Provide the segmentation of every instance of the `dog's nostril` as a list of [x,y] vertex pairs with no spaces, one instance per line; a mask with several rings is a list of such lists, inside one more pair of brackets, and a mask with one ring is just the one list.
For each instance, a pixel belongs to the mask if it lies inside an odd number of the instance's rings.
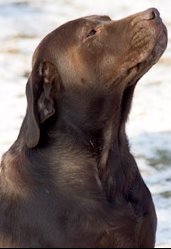
[[151,20],[154,20],[157,16],[156,12],[152,11],[151,16]]
[[160,18],[160,14],[158,10],[154,8],[150,9],[148,9],[148,10],[144,12],[143,18],[146,20],[154,20]]

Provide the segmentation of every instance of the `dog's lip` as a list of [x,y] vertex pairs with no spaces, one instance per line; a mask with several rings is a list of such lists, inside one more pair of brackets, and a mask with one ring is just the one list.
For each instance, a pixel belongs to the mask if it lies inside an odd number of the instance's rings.
[[146,59],[147,61],[150,56],[152,54],[154,58],[153,59],[154,61],[152,62],[156,63],[160,58],[166,49],[167,47],[168,39],[168,35],[166,27],[162,22],[161,25],[161,26],[159,30],[158,35],[156,39],[156,42],[155,42],[153,47],[151,53],[149,53],[149,54]]
[[136,65],[132,67],[128,70],[130,73],[133,72],[135,73],[133,82],[132,80],[128,83],[128,87],[129,85],[133,85],[138,82],[136,81],[139,79],[143,76],[144,72],[149,70],[154,64],[156,64],[161,57],[165,50],[166,50],[168,41],[168,34],[166,26],[163,23],[163,27],[158,34],[156,41],[150,53],[141,61],[137,63],[136,64]]
[[155,42],[153,47],[151,51],[142,61],[138,62],[133,66],[128,70],[130,70],[136,68],[137,68],[138,73],[139,72],[143,65],[147,63],[151,55],[153,55],[153,58],[151,62],[151,65],[155,64],[160,58],[166,49],[167,48],[168,38],[168,34],[166,26],[165,26],[162,22]]

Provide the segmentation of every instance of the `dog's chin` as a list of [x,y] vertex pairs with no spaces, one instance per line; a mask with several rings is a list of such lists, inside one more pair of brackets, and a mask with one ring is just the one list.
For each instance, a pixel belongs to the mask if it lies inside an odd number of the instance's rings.
[[168,37],[166,28],[164,26],[164,28],[159,36],[159,37],[156,44],[155,45],[153,51],[152,49],[152,53],[151,56],[149,56],[152,61],[153,64],[158,62],[158,61],[163,54],[166,49],[168,41]]
[[145,56],[144,56],[145,58],[140,62],[130,69],[129,68],[129,73],[132,77],[127,86],[133,85],[136,84],[139,79],[147,72],[148,72],[151,67],[157,63],[167,48],[168,38],[167,30],[163,24],[163,28],[159,34],[157,40],[152,47],[151,52]]

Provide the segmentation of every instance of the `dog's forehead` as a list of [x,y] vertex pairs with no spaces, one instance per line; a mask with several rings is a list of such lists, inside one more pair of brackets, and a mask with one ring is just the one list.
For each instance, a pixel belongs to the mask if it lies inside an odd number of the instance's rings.
[[108,16],[94,15],[89,16],[83,17],[87,20],[94,21],[99,21],[102,22],[100,21],[105,22],[111,21],[111,18]]
[[78,31],[79,32],[85,28],[92,26],[92,24],[98,25],[104,23],[112,21],[110,20],[112,19],[108,16],[102,15],[92,15],[90,16],[86,16],[66,23],[59,27],[44,38],[35,51],[33,55],[32,64],[34,65],[37,60],[37,58],[49,58],[50,53],[48,53],[49,50],[54,47],[56,50],[57,46],[56,44],[60,44],[64,43],[65,39],[66,36],[67,38],[71,32],[73,38],[75,33],[75,35],[78,35]]
[[108,16],[94,15],[90,15],[92,16],[86,16],[79,19],[77,19],[65,24],[65,28],[66,27],[70,25],[75,25],[75,27],[81,27],[87,24],[100,24],[105,22],[109,22],[112,21],[110,17]]

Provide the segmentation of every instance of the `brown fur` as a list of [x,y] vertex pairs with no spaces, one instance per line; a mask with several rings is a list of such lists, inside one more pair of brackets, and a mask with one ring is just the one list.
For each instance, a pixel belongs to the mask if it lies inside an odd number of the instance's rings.
[[130,111],[134,90],[138,81],[159,59],[166,48],[167,40],[167,32],[156,9],[150,9],[144,12],[134,15],[119,21],[113,21],[107,16],[93,16],[79,19],[68,23],[60,27],[46,37],[37,48],[33,58],[33,69],[27,84],[27,91],[28,109],[18,139],[7,153],[2,157],[0,180],[0,247],[39,248],[138,248],[150,248],[155,246],[156,220],[156,215],[151,195],[142,179],[135,161],[130,152],[128,140],[125,131],[125,125]]

